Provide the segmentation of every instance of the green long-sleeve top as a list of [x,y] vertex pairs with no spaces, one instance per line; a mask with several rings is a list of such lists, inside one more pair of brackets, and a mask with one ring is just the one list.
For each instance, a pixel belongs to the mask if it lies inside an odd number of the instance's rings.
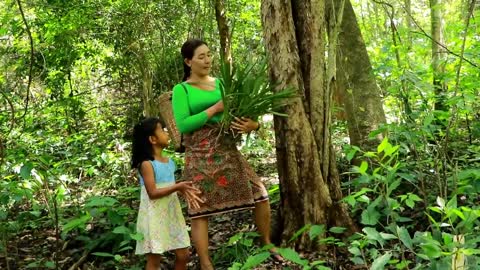
[[221,120],[222,114],[218,113],[209,119],[206,110],[222,99],[218,80],[215,80],[215,90],[203,90],[187,83],[183,83],[187,90],[184,89],[181,84],[177,84],[173,89],[172,104],[174,117],[177,127],[181,133],[190,133],[202,127],[207,123],[217,123]]

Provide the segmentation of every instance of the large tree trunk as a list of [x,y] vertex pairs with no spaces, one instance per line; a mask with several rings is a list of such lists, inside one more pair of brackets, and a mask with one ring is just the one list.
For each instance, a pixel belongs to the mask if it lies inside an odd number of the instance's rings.
[[445,110],[445,103],[444,105],[446,87],[443,78],[445,70],[445,57],[446,53],[445,49],[440,45],[444,45],[443,31],[442,0],[430,0],[431,16],[431,25],[432,47],[432,59],[433,79],[433,83],[435,90],[436,101],[435,102],[435,110]]
[[337,58],[337,64],[338,94],[341,95],[344,102],[344,108],[346,113],[351,144],[369,150],[373,149],[383,139],[381,135],[377,136],[377,140],[369,140],[369,133],[376,129],[382,124],[386,122],[380,91],[375,79],[365,44],[352,6],[350,0],[346,0],[339,38],[339,44]]
[[[350,233],[356,229],[346,209],[340,202],[341,194],[336,165],[329,134],[330,113],[329,109],[331,101],[325,67],[325,6],[323,1],[315,1],[263,0],[261,8],[265,42],[269,57],[270,74],[272,81],[280,83],[279,89],[290,86],[298,90],[298,96],[286,108],[287,117],[275,117],[277,165],[279,171],[281,195],[281,223],[283,227],[282,239],[286,241],[298,230],[307,224],[325,224],[329,226],[345,226]],[[307,235],[303,235],[296,241],[297,247],[303,248],[311,245]]]
[[231,49],[231,45],[229,29],[227,21],[226,13],[225,9],[224,0],[214,0],[215,13],[217,24],[219,31],[220,42],[221,48],[222,57],[226,62],[230,63],[232,62]]

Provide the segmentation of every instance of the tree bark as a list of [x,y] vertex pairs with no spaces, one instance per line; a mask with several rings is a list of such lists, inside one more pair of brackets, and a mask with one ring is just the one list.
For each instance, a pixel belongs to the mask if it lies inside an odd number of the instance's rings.
[[405,4],[406,20],[407,35],[408,43],[408,49],[410,49],[412,45],[412,40],[411,29],[413,28],[413,24],[411,8],[411,0],[405,0]]
[[446,86],[444,81],[443,76],[445,72],[445,59],[446,53],[444,48],[439,44],[444,44],[443,31],[443,20],[442,9],[443,7],[442,0],[430,0],[431,16],[431,25],[432,47],[432,59],[433,79],[433,83],[435,91],[435,95],[436,99],[434,108],[437,110],[446,110],[444,102],[445,98]]
[[[331,100],[328,91],[325,64],[325,2],[315,0],[302,1],[291,0],[263,0],[261,9],[265,43],[269,57],[270,76],[272,81],[280,83],[278,90],[289,86],[297,89],[298,95],[285,109],[289,117],[275,117],[277,165],[280,179],[282,239],[287,242],[295,232],[308,224],[324,224],[328,226],[345,226],[350,233],[354,231],[355,227],[345,207],[338,207],[341,194],[335,160],[330,142],[329,127],[330,110],[328,110]],[[304,234],[295,241],[297,248],[311,247],[308,236]]]
[[350,143],[367,150],[375,149],[379,142],[383,139],[380,133],[375,140],[369,140],[369,134],[386,121],[380,90],[376,82],[365,44],[352,6],[350,0],[346,0],[339,38],[339,54],[337,54],[337,70],[338,94],[342,96],[348,124]]
[[225,9],[224,0],[214,0],[215,14],[219,33],[221,49],[222,56],[225,61],[232,64],[231,47],[231,41],[229,29],[227,21],[226,13]]

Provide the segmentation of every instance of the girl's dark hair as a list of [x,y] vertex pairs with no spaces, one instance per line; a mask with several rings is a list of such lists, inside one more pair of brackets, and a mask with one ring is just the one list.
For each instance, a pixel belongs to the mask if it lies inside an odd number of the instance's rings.
[[153,135],[158,124],[162,124],[159,118],[151,117],[143,120],[134,127],[133,136],[132,146],[131,169],[139,168],[142,162],[146,160],[153,160],[153,148],[148,137]]
[[207,43],[201,40],[197,39],[189,39],[182,45],[181,50],[181,54],[183,58],[184,74],[182,81],[186,81],[190,75],[191,71],[191,68],[186,64],[184,60],[187,59],[192,59],[194,55],[195,50],[199,47],[203,45],[209,46],[207,44]]

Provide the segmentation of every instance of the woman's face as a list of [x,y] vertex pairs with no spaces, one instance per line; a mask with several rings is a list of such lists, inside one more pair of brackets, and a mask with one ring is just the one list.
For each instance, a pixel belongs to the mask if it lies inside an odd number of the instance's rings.
[[186,64],[191,67],[191,74],[194,74],[201,77],[206,76],[208,76],[211,68],[212,58],[211,52],[210,52],[209,48],[205,45],[201,45],[195,49],[192,59],[185,59]]

